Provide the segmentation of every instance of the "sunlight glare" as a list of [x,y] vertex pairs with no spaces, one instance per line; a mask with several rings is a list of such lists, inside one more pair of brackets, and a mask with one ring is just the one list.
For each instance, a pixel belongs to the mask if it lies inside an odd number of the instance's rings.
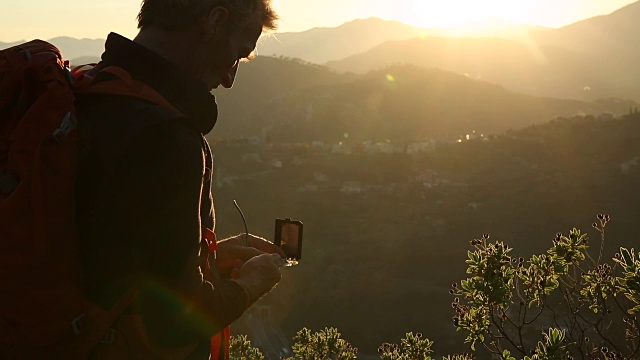
[[411,6],[400,7],[396,10],[399,18],[404,21],[424,27],[435,27],[448,28],[469,25],[483,21],[501,19],[505,19],[526,21],[528,12],[530,5],[526,2],[507,0],[487,0],[483,1],[471,0],[452,0],[444,2],[427,2],[423,0],[414,0]]

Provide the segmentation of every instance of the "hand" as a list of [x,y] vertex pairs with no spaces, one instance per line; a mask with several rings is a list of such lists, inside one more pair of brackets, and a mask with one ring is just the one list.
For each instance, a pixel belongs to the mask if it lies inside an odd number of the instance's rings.
[[248,296],[248,306],[254,303],[262,296],[271,290],[281,279],[280,266],[282,259],[278,254],[263,254],[254,257],[245,262],[238,272],[237,277],[234,281],[236,282],[244,289]]
[[265,239],[251,234],[247,238],[246,234],[241,234],[221,241],[217,243],[216,260],[216,267],[222,276],[226,278],[233,277],[234,273],[237,273],[246,261],[256,256],[264,254],[278,254],[283,258],[287,257],[281,249]]

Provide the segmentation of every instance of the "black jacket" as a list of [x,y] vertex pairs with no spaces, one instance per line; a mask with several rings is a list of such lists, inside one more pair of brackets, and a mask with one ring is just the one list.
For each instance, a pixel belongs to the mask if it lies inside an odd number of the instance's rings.
[[[133,310],[141,314],[153,341],[168,346],[180,346],[198,341],[202,342],[202,357],[207,351],[210,337],[237,319],[246,309],[247,295],[234,281],[222,280],[213,285],[203,279],[198,256],[201,245],[201,225],[213,228],[215,223],[211,191],[212,160],[204,135],[212,129],[217,118],[217,107],[214,98],[202,83],[151,51],[116,34],[109,34],[99,68],[118,66],[128,71],[133,78],[149,85],[161,94],[185,116],[180,116],[158,105],[125,96],[88,94],[77,98],[77,107],[80,145],[77,185],[77,216],[80,246],[87,289],[91,300],[105,307],[111,306],[125,290],[134,285],[140,288],[141,294]],[[96,76],[96,82],[109,80],[109,74]]]

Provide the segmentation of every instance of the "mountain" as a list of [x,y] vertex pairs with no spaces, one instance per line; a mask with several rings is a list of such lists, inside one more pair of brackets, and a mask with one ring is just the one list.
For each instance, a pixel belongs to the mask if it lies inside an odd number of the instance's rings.
[[[260,39],[257,48],[259,55],[292,57],[319,64],[329,61],[341,59],[367,50],[386,41],[415,38],[422,34],[423,30],[395,21],[389,21],[376,18],[354,20],[337,27],[314,28],[303,32],[289,32],[272,34],[264,36]],[[69,37],[58,37],[47,40],[57,46],[62,51],[65,58],[72,59],[83,57],[99,57],[104,49],[104,39],[77,39]],[[8,48],[26,41],[19,41],[11,43],[0,43],[0,49]]]
[[[615,84],[608,81],[606,75],[601,72],[597,64],[584,60],[583,55],[560,48],[548,47],[542,48],[528,42],[494,38],[465,38],[427,37],[425,38],[388,42],[369,51],[339,61],[327,63],[328,67],[341,72],[353,72],[362,73],[394,64],[411,64],[429,68],[437,68],[503,85],[512,90],[542,96],[589,100],[600,97],[617,96],[624,97],[624,93],[615,93]],[[589,92],[584,90],[587,86],[593,90]]]
[[[367,50],[386,41],[415,38],[421,34],[423,30],[395,21],[389,21],[376,18],[354,20],[337,27],[314,28],[303,32],[291,32],[279,33],[263,36],[259,41],[257,48],[259,55],[293,57],[320,64],[333,60],[341,59]],[[65,58],[70,59],[89,56],[96,57],[101,55],[104,49],[104,39],[76,39],[69,37],[58,37],[47,40],[60,48]],[[25,42],[25,41],[10,43],[0,43],[0,49],[7,48]]]
[[475,37],[484,36],[492,36],[510,38],[521,36],[534,31],[543,31],[542,27],[517,24],[497,19],[490,19],[486,21],[470,23],[451,29],[439,29],[435,28],[423,29],[415,27],[396,21],[384,20],[377,18],[355,20],[334,28],[315,28],[304,32],[284,33],[278,33],[262,38],[258,46],[258,51],[260,55],[293,57],[320,64],[340,59],[363,52],[388,41],[405,40],[413,38],[428,36],[441,36],[454,37],[471,36]]
[[71,59],[70,62],[71,67],[77,66],[80,65],[97,63],[101,60],[99,57],[91,56],[82,56],[84,57],[75,58]]
[[341,75],[316,65],[300,63],[292,71],[291,60],[260,58],[264,61],[244,65],[233,91],[217,91],[221,111],[219,123],[214,131],[214,135],[222,137],[253,136],[267,135],[270,140],[277,141],[342,141],[347,136],[349,141],[384,140],[405,140],[425,138],[454,139],[473,130],[486,134],[494,133],[547,121],[560,116],[609,113],[618,115],[627,113],[636,103],[614,100],[588,102],[535,97],[512,92],[500,86],[448,72],[408,65],[399,65],[361,75]]
[[532,34],[533,41],[542,45],[560,47],[569,50],[597,56],[606,55],[615,55],[615,57],[635,55],[635,61],[640,51],[636,45],[637,36],[640,32],[640,24],[637,20],[640,16],[640,0],[622,8],[608,15],[599,16],[578,22],[559,29],[543,32],[536,32]]
[[306,61],[322,64],[328,61],[341,59],[367,50],[386,41],[414,38],[420,35],[421,30],[397,21],[389,21],[376,18],[352,21],[334,28],[315,28],[304,32],[284,33],[279,33],[269,36],[263,37],[258,44],[258,54],[263,55],[279,55],[304,59]]
[[[104,52],[104,39],[77,39],[69,37],[58,37],[46,40],[60,49],[65,59],[73,59],[85,57],[98,57]],[[4,43],[0,42],[0,50],[4,49],[26,42],[25,40],[12,43]]]
[[407,63],[427,67],[434,67],[487,80],[507,87],[513,90],[536,95],[587,100],[603,97],[614,97],[640,99],[640,85],[636,80],[640,75],[640,70],[637,64],[640,59],[640,52],[635,45],[634,37],[640,30],[640,24],[635,20],[640,14],[640,1],[606,16],[597,17],[559,29],[534,32],[529,36],[513,39],[481,38],[456,38],[434,37],[387,42],[368,51],[337,61],[326,63],[330,67],[338,71],[364,73],[371,70],[398,63]]
[[[423,36],[452,36],[456,37],[467,36],[493,36],[510,38],[515,36],[519,36],[544,29],[540,27],[518,24],[498,19],[490,19],[485,21],[469,23],[453,29],[423,29],[411,26],[398,21],[384,20],[379,18],[355,19],[336,27],[320,27],[301,32],[289,32],[270,34],[262,37],[258,44],[258,51],[260,55],[293,57],[320,64],[334,60],[338,60],[370,49],[387,41],[408,39]],[[103,51],[104,39],[76,39],[68,37],[60,37],[49,40],[62,50],[66,58],[72,58],[87,56],[100,56]],[[9,43],[0,43],[0,49],[16,45],[25,41]]]
[[0,50],[1,50],[17,45],[22,43],[26,41],[20,41],[16,42],[8,43],[0,42]]
[[298,92],[310,88],[326,86],[336,86],[354,77],[352,76],[341,74],[319,65],[308,63],[297,59],[260,56],[251,61],[240,65],[239,72],[232,90],[220,88],[213,91],[219,105],[219,121],[215,129],[214,133],[218,135],[235,137],[255,135],[261,135],[262,124],[254,122],[251,115],[283,98],[295,97]]

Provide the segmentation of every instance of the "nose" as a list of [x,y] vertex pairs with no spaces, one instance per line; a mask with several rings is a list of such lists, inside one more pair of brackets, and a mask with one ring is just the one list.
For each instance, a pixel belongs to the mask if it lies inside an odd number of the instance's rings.
[[221,85],[225,88],[230,88],[232,87],[238,70],[239,62],[236,62],[229,70],[225,77],[222,80]]

